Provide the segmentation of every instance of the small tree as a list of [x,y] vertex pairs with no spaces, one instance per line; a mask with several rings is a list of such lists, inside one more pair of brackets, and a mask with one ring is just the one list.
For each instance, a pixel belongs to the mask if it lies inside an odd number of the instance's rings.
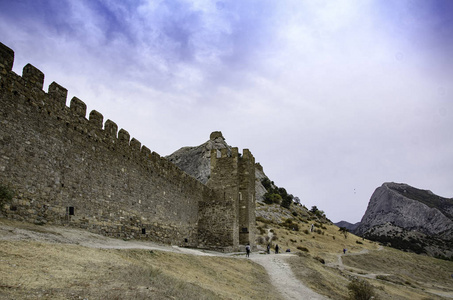
[[315,214],[316,214],[316,213],[318,210],[317,206],[312,206],[311,210],[309,211],[311,212]]
[[287,209],[289,209],[291,204],[292,204],[294,196],[290,194],[283,197],[282,195],[282,199],[281,206]]
[[349,232],[347,228],[343,227],[340,227],[339,231],[342,232],[346,240],[347,237]]

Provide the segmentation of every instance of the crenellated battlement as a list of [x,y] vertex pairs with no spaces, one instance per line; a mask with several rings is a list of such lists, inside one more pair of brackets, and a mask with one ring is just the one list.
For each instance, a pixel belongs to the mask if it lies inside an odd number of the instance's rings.
[[[0,42],[0,62],[1,74],[11,75],[9,83],[12,93],[17,93],[25,96],[36,93],[36,88],[43,92],[41,96],[43,107],[40,108],[47,111],[42,117],[46,119],[50,115],[59,115],[62,122],[67,122],[65,126],[71,126],[71,121],[78,120],[77,125],[79,131],[87,134],[93,130],[99,130],[99,138],[110,143],[128,148],[133,153],[141,152],[148,160],[143,163],[155,163],[161,168],[167,168],[172,171],[176,166],[166,161],[167,160],[156,153],[151,157],[151,150],[135,138],[130,136],[129,132],[124,129],[118,131],[118,127],[115,122],[108,120],[103,124],[103,115],[95,110],[91,111],[86,120],[87,110],[87,106],[84,101],[76,97],[71,98],[69,108],[66,105],[68,90],[57,83],[53,82],[49,85],[47,94],[42,90],[44,82],[44,73],[29,63],[23,69],[22,77],[18,77],[12,70],[14,59],[14,51]],[[184,176],[182,170],[178,176]],[[198,181],[194,180],[194,184],[198,184]]]
[[[176,245],[222,249],[238,249],[239,226],[251,225],[251,218],[244,219],[238,211],[244,200],[253,201],[251,186],[254,181],[251,177],[254,158],[249,149],[244,149],[242,156],[235,147],[229,156],[227,149],[211,153],[212,176],[209,184],[205,185],[185,173],[175,165],[146,146],[110,119],[104,120],[104,116],[94,109],[87,115],[87,104],[74,96],[67,107],[68,90],[54,81],[49,85],[46,93],[43,89],[45,74],[31,64],[25,65],[21,77],[12,71],[15,52],[0,42],[0,151],[0,184],[10,186],[17,194],[12,202],[0,208],[0,214],[36,223],[48,223],[69,225],[83,228],[109,236],[128,238],[143,238]],[[221,132],[212,132],[211,139],[223,138]],[[224,195],[229,194],[234,201],[225,201]]]
[[5,74],[8,72],[12,71],[14,60],[14,51],[5,45],[1,43],[0,44],[0,66],[1,74]]

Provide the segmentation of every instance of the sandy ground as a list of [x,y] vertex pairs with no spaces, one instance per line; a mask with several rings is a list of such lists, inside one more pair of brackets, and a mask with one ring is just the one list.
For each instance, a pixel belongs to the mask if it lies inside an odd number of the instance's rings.
[[[19,228],[3,224],[0,224],[0,240],[16,241],[25,240],[30,240],[51,243],[75,244],[87,247],[109,249],[141,249],[167,251],[183,253],[195,255],[224,256],[228,256],[245,258],[236,254],[226,254],[217,252],[200,250],[196,249],[182,248],[174,246],[162,245],[150,242],[132,241],[126,241],[110,238],[82,230],[64,227],[50,226],[40,227],[39,231],[26,228]],[[268,273],[275,288],[282,294],[285,299],[298,299],[305,300],[318,299],[322,300],[327,298],[316,293],[297,280],[286,261],[291,254],[268,254],[252,253],[250,259],[264,267]]]

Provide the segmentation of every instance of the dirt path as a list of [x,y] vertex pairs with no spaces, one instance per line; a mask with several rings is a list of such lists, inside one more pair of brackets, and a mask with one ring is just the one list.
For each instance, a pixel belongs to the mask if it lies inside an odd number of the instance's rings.
[[178,252],[197,255],[215,255],[210,253],[195,249],[181,248],[176,246],[162,245],[147,241],[126,241],[119,239],[111,238],[89,232],[83,230],[65,227],[50,226],[42,227],[38,227],[39,230],[24,228],[20,228],[3,224],[0,223],[0,240],[16,241],[25,240],[49,243],[53,243],[74,244],[91,248],[112,249],[140,249]]
[[[353,253],[341,254],[337,254],[338,259],[336,263],[328,263],[327,266],[331,267],[335,267],[343,271],[345,270],[345,267],[343,263],[342,257],[345,256],[353,256],[362,255],[370,253],[370,250],[366,249],[361,250],[363,251]],[[392,274],[382,273],[368,273],[361,269],[350,267],[348,265],[348,267],[347,271],[356,276],[360,277],[364,277],[372,279],[376,279],[377,276],[388,276]],[[380,246],[377,250],[373,250],[375,251],[382,251],[384,247]]]
[[294,275],[289,264],[286,262],[286,258],[294,255],[290,254],[272,254],[270,255],[256,254],[251,255],[251,259],[265,268],[270,277],[273,284],[284,297],[286,299],[311,300],[317,299],[321,300],[328,299],[323,296],[316,293],[301,283]]

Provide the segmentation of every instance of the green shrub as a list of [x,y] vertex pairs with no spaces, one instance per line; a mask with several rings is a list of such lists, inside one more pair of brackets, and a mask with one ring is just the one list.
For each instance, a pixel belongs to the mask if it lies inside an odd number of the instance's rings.
[[3,185],[0,185],[0,199],[3,200],[7,201],[11,201],[14,195],[13,191],[11,190],[7,187]]
[[264,196],[264,202],[267,204],[280,204],[282,200],[282,198],[279,194],[267,192]]
[[272,185],[274,184],[273,182],[269,180],[270,179],[266,177],[261,180],[261,184],[263,185],[267,192],[268,191],[272,189]]
[[7,186],[1,185],[0,186],[0,210],[2,210],[4,205],[7,203],[10,203],[14,196],[14,192],[9,188]]
[[291,204],[292,204],[293,200],[293,196],[291,195],[287,195],[283,197],[282,196],[281,206],[287,209],[289,209]]
[[348,285],[347,287],[349,291],[349,295],[351,300],[368,300],[372,298],[370,297],[375,297],[372,299],[377,299],[373,286],[366,281],[357,279],[353,279]]

